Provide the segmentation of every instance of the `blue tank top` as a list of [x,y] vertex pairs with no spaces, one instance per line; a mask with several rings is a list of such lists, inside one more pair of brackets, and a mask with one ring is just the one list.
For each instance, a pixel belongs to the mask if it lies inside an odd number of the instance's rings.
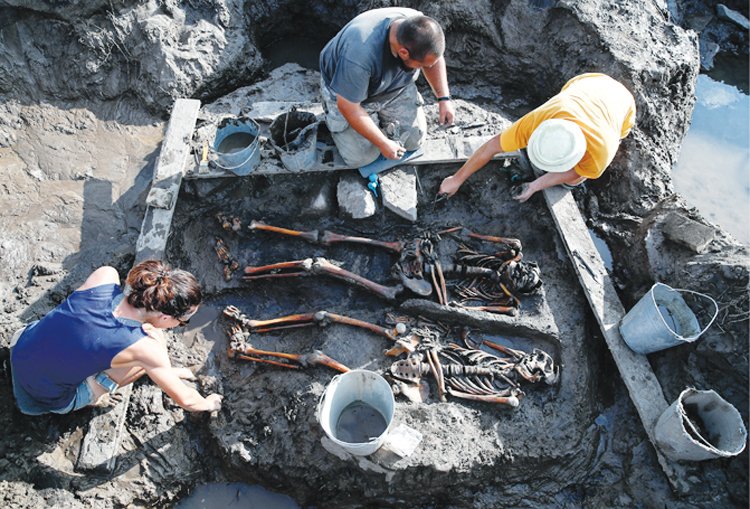
[[74,292],[62,303],[23,333],[11,353],[15,381],[42,406],[54,410],[65,407],[75,397],[77,386],[89,376],[110,368],[112,359],[120,352],[145,336],[139,321],[114,317],[113,310],[123,297],[122,289],[116,284],[106,284],[85,290]]

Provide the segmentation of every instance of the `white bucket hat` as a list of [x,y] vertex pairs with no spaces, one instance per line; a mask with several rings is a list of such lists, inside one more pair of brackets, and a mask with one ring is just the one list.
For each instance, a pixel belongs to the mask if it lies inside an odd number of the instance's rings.
[[571,121],[559,119],[549,119],[539,124],[530,137],[527,149],[529,158],[534,166],[543,171],[557,173],[565,172],[573,168],[582,158],[586,150],[586,140],[579,126]]

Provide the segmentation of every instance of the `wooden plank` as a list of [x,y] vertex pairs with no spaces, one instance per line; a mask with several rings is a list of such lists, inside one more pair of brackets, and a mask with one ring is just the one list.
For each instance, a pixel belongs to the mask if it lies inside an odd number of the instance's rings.
[[[175,102],[154,173],[150,195],[152,199],[147,202],[147,207],[139,238],[136,247],[136,263],[149,258],[162,259],[165,250],[177,197],[183,176],[183,171],[190,155],[190,142],[200,106],[200,101],[189,99],[179,99]],[[172,199],[164,199],[163,195],[167,195]]]
[[[488,138],[481,136],[465,136],[448,134],[444,137],[426,140],[423,146],[424,154],[408,161],[408,165],[449,164],[466,161]],[[300,171],[291,171],[286,168],[275,158],[264,158],[259,166],[252,172],[259,175],[300,173],[344,170],[353,168],[345,164],[335,147],[319,143],[318,147],[317,164],[308,170]],[[190,157],[186,164],[185,179],[192,179],[226,177],[234,177],[232,173],[210,165],[207,172],[199,173],[196,158]],[[518,157],[519,152],[511,152],[496,155],[495,159],[513,159]],[[330,160],[330,163],[323,163],[324,160]]]
[[595,246],[571,192],[559,185],[543,191],[545,199],[577,274],[578,278],[595,316],[647,434],[655,448],[658,461],[673,488],[681,494],[690,491],[685,467],[666,458],[655,444],[654,431],[657,420],[668,406],[659,383],[645,355],[639,354],[630,349],[624,341],[619,331],[619,323],[626,313],[600,255]]
[[[178,99],[175,103],[154,171],[151,191],[147,200],[147,207],[140,235],[136,245],[136,263],[149,258],[163,259],[174,211],[186,161],[189,155],[189,144],[195,125],[200,105],[198,100]],[[89,423],[87,432],[83,439],[76,466],[78,471],[95,471],[103,473],[111,473],[115,467],[117,454],[119,450],[125,428],[125,419],[132,390],[132,384],[118,389],[119,401],[110,409],[96,409]]]

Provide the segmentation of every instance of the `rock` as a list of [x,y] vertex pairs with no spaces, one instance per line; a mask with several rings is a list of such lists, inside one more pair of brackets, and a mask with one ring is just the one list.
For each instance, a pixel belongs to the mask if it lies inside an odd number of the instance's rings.
[[314,217],[321,217],[331,213],[332,205],[331,187],[325,184],[320,187],[319,191],[315,194],[303,211],[303,215]]
[[418,199],[416,185],[417,180],[416,169],[412,166],[400,167],[381,175],[379,180],[383,203],[384,207],[398,215],[412,222],[417,222],[417,207]]
[[716,11],[719,18],[722,19],[733,22],[741,28],[745,30],[750,30],[750,20],[746,17],[740,13],[727,7],[726,5],[722,4],[718,4],[716,7]]
[[354,219],[361,219],[369,217],[375,214],[376,210],[376,206],[373,194],[367,188],[362,178],[357,174],[352,172],[343,174],[337,186],[337,196],[340,209],[343,214]]
[[698,254],[703,253],[714,238],[716,233],[714,228],[704,225],[675,212],[670,212],[664,220],[663,232],[666,237],[671,240],[689,248]]
[[703,41],[702,39],[700,47],[700,54],[701,68],[707,71],[711,70],[714,66],[714,59],[720,50],[720,46],[716,43],[712,41]]

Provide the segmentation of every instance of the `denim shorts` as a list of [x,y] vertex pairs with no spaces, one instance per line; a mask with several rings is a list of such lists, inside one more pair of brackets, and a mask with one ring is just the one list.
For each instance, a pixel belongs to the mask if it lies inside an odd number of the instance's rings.
[[13,375],[13,391],[17,406],[21,412],[27,415],[40,415],[48,413],[65,414],[78,410],[93,403],[94,401],[94,395],[86,379],[77,386],[75,396],[68,405],[59,409],[51,410],[41,405],[18,384]]
[[[21,412],[27,415],[40,415],[48,413],[66,414],[82,408],[91,404],[94,402],[94,395],[86,379],[77,386],[75,397],[64,407],[52,410],[40,404],[19,385],[15,379],[15,374],[12,369],[12,350],[15,343],[26,328],[24,327],[16,333],[11,341],[11,368],[13,392],[17,406]],[[96,376],[96,381],[106,388],[110,393],[112,390],[111,385],[106,385],[107,381],[114,385],[114,382],[103,371]],[[100,381],[99,376],[102,376],[107,379]],[[37,322],[34,322],[27,327],[32,327]]]

